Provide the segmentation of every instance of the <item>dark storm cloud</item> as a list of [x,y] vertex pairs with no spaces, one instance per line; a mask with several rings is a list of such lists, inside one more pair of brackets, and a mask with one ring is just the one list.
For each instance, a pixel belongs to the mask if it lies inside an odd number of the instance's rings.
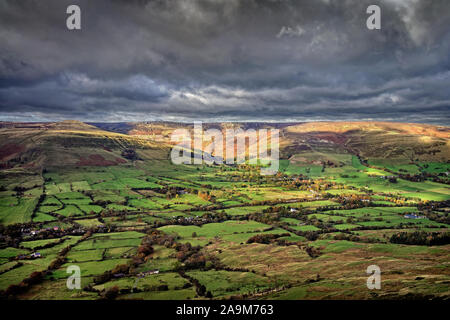
[[[149,120],[156,119],[179,120],[259,120],[382,119],[447,123],[450,98],[448,87],[450,72],[450,3],[445,0],[386,0],[382,1],[332,0],[167,0],[128,1],[3,0],[0,5],[0,120],[44,120],[77,119],[91,121]],[[68,31],[65,26],[66,9],[69,4],[79,4],[82,10],[82,31]],[[382,30],[371,31],[366,28],[366,9],[369,4],[379,4],[382,10]]]

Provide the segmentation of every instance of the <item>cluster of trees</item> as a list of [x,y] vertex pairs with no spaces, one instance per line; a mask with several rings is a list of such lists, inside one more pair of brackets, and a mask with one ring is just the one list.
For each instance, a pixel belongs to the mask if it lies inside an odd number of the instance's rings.
[[281,234],[258,234],[248,239],[247,242],[248,244],[255,243],[268,244],[279,238],[284,237],[290,236],[290,234],[288,233],[285,233]]
[[446,208],[450,207],[450,200],[445,200],[447,201],[436,202],[432,201],[419,203],[418,208],[421,211],[431,220],[441,223],[450,224],[450,218]]
[[296,235],[299,235],[304,236],[307,240],[312,241],[318,240],[320,233],[319,231],[307,231],[305,232],[297,232],[300,233]]
[[170,200],[171,199],[176,198],[178,196],[178,192],[177,188],[172,187],[170,188],[166,188],[168,189],[163,191],[165,191],[166,199]]
[[[424,212],[426,217],[429,219],[439,223],[446,224],[450,224],[450,215],[449,217],[448,213],[442,213],[428,212]],[[445,227],[444,225],[443,227]]]
[[9,247],[13,247],[17,248],[22,240],[22,230],[24,229],[28,229],[32,227],[32,223],[27,223],[25,224],[14,224],[6,226],[1,224],[0,225],[0,241],[5,243],[5,245]]
[[201,250],[201,246],[193,246],[188,242],[186,243],[176,243],[175,250],[177,251],[176,256],[177,260],[184,264],[184,269],[191,269],[204,268],[208,259],[206,257]]
[[270,225],[276,223],[280,220],[281,213],[277,212],[264,212],[260,213],[255,213],[247,215],[248,219],[248,220],[252,220],[266,224]]
[[450,233],[429,232],[421,231],[417,231],[413,232],[402,232],[391,235],[390,241],[391,243],[413,245],[425,245],[429,246],[438,245],[445,245],[450,244]]
[[340,195],[336,200],[341,204],[341,208],[344,209],[352,209],[364,207],[368,207],[373,206],[372,202],[370,201],[364,201],[362,200],[367,200],[367,196],[362,194],[363,195],[357,194],[352,194],[350,195]]
[[[303,248],[308,255],[312,258],[316,258],[320,256],[321,254],[321,252],[319,248],[313,247],[307,245],[304,247]],[[302,247],[299,248],[302,249]]]
[[[437,177],[433,177],[431,180],[434,182],[445,184],[450,184],[450,179],[449,181],[448,176],[444,175],[444,173],[439,173]],[[440,176],[443,176],[443,178],[438,177]]]
[[355,242],[361,241],[360,237],[359,237],[356,235],[351,234],[347,234],[340,232],[342,233],[335,234],[333,237],[334,240],[345,240]]
[[[152,230],[150,234],[146,236],[138,250],[138,257],[139,255],[139,251],[144,250],[143,254],[151,251],[148,246],[155,245],[162,245],[168,248],[172,248],[176,250],[176,259],[180,262],[179,269],[211,268],[217,266],[218,262],[212,257],[206,257],[201,250],[201,246],[192,246],[189,242],[185,243],[177,243],[176,241],[177,237],[165,234],[157,230]],[[185,267],[180,267],[182,262]]]
[[210,213],[212,212],[207,213],[202,216],[202,219],[206,219],[207,221],[214,222],[222,222],[228,220],[230,220],[230,218],[223,209],[222,211],[215,213]]
[[154,245],[162,245],[168,248],[172,248],[176,244],[175,240],[178,238],[176,236],[165,234],[158,230],[152,230],[150,234],[148,234],[145,238],[148,243]]
[[15,186],[17,187],[13,187],[15,188],[12,190],[16,192],[16,196],[21,197],[19,196],[23,196],[24,192],[28,189],[27,188],[20,186]]
[[106,290],[101,294],[101,298],[105,300],[113,300],[117,297],[119,293],[119,289],[118,286],[114,286],[110,288],[109,288]]
[[[147,236],[142,239],[141,243],[138,248],[136,254],[133,258],[133,262],[134,266],[136,266],[143,263],[148,260],[149,256],[154,252],[154,249],[152,245],[153,244],[152,239],[148,236]],[[120,273],[126,273],[124,272],[117,272]]]
[[[192,246],[189,242],[185,243],[177,243],[176,241],[177,237],[165,234],[157,230],[152,230],[151,233],[144,238],[141,245],[138,249],[138,259],[143,259],[141,254],[150,254],[154,248],[150,249],[151,245],[162,245],[168,248],[172,248],[176,250],[176,257],[179,262],[184,264],[184,269],[209,268],[216,266],[216,261],[212,257],[208,258],[203,254],[201,246]],[[179,267],[181,270],[181,263]]]
[[145,257],[153,253],[154,251],[153,247],[148,243],[144,243],[139,246],[137,251],[139,256]]
[[262,212],[265,213],[276,213],[285,214],[289,212],[290,207],[284,206],[271,206],[268,208],[263,210]]
[[388,181],[392,183],[397,183],[397,178],[395,177],[389,177]]
[[121,156],[125,158],[133,161],[135,160],[139,160],[139,157],[135,150],[129,148],[122,151]]
[[213,203],[217,202],[216,201],[216,197],[213,195],[211,195],[209,190],[203,191],[199,190],[198,193],[198,197],[204,200],[209,201]]

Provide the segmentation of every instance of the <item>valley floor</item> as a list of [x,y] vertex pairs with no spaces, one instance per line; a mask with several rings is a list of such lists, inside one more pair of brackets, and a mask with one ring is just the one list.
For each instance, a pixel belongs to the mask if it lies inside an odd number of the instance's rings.
[[[250,299],[365,299],[448,298],[450,294],[449,185],[429,178],[418,182],[409,181],[397,175],[395,181],[381,163],[364,164],[355,156],[342,160],[346,165],[329,167],[285,160],[277,176],[259,176],[257,166],[174,166],[165,160],[149,160],[111,166],[50,167],[40,175],[31,175],[24,172],[11,172],[2,178],[3,189],[0,193],[1,245],[0,254],[0,289],[2,294],[24,299],[225,299],[232,297]],[[368,290],[366,268],[376,264],[381,270],[381,290]],[[81,272],[81,289],[67,289],[67,267],[77,265]],[[448,172],[449,164],[430,163],[427,167],[436,172]],[[391,165],[387,170],[399,170]]]

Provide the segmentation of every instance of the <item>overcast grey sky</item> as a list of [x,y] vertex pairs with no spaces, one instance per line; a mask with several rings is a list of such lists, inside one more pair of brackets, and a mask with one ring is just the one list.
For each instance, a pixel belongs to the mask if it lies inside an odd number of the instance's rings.
[[[370,119],[449,124],[450,96],[450,1],[446,0],[217,0],[69,0],[0,0],[0,121],[32,121],[74,119],[85,121],[199,120],[210,121],[292,121]],[[82,31],[69,31],[66,27],[66,7],[77,3],[82,9]],[[381,30],[367,30],[366,25],[366,9],[371,3],[381,6]]]

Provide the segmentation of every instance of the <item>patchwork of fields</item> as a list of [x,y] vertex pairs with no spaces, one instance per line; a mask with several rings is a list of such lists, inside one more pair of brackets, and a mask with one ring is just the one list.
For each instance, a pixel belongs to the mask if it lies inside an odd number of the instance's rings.
[[[374,157],[365,159],[342,150],[330,151],[324,141],[305,151],[298,151],[280,162],[280,172],[274,176],[260,176],[258,166],[240,165],[174,165],[163,157],[155,157],[151,148],[138,151],[138,160],[120,161],[115,165],[46,166],[41,172],[16,167],[3,171],[0,183],[0,295],[21,299],[212,299],[246,298],[251,299],[363,299],[446,298],[450,296],[450,268],[449,219],[450,195],[448,174],[450,166],[449,162],[388,160]],[[383,273],[381,290],[368,290],[366,268],[371,265],[378,265]],[[74,265],[81,269],[81,287],[73,290],[67,288],[67,268]]]

